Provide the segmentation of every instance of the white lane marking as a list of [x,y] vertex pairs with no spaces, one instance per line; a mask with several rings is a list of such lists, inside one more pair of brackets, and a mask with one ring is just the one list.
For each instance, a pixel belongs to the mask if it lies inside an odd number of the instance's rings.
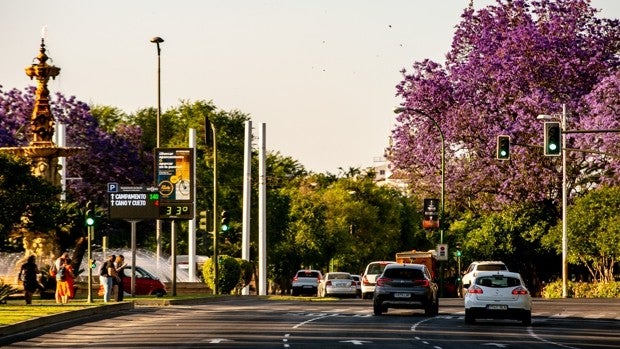
[[336,316],[340,315],[335,313],[336,314],[332,314],[328,315],[322,314],[318,316],[305,321],[297,324],[298,325],[293,326],[293,329],[296,329],[308,323],[315,321],[319,319]]
[[532,328],[533,327],[528,327],[528,332],[531,337],[539,341],[556,346],[557,346],[569,349],[578,349],[578,348],[551,341],[538,336],[538,335],[535,334]]

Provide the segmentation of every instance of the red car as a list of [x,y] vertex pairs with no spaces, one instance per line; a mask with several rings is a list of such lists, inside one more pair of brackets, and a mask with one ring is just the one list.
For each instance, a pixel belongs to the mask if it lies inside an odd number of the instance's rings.
[[[166,287],[157,277],[140,267],[136,267],[135,274],[135,295],[155,295],[159,297],[166,295]],[[131,295],[131,278],[132,266],[128,266],[124,268],[123,288],[125,293]]]

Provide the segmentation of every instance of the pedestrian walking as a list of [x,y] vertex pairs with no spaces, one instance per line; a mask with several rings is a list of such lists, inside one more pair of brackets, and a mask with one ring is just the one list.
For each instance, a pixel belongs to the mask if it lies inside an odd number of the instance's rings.
[[103,286],[103,294],[104,302],[108,302],[112,299],[113,285],[113,281],[116,276],[116,271],[114,265],[115,255],[110,255],[103,263],[100,269],[100,282]]
[[32,298],[34,293],[42,288],[37,279],[39,272],[39,270],[35,262],[36,258],[34,255],[30,255],[25,263],[21,267],[20,271],[18,275],[18,279],[22,282],[24,289],[24,296],[26,304],[32,304]]
[[74,280],[75,276],[74,275],[70,257],[63,260],[63,264],[59,268],[56,276],[57,288],[57,292],[61,300],[61,304],[67,304],[69,299],[74,297],[74,288],[73,290]]
[[126,266],[125,260],[123,255],[117,255],[115,262],[115,269],[117,273],[117,277],[116,278],[117,282],[116,301],[123,301],[124,297],[124,287],[123,278],[125,277],[124,270]]

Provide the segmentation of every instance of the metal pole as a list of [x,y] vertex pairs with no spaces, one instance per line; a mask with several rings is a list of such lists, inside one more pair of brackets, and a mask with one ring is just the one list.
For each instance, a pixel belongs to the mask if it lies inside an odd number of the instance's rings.
[[[248,261],[250,260],[250,227],[251,219],[250,221],[251,205],[251,176],[252,136],[252,122],[248,120],[245,122],[244,153],[244,167],[243,190],[243,211],[242,220],[243,224],[242,233],[242,259]],[[242,295],[249,295],[250,288],[249,285],[242,288]]]
[[88,237],[87,241],[88,247],[87,245],[88,271],[88,283],[87,302],[89,303],[93,303],[92,286],[92,257],[91,244],[93,232],[93,228],[92,226],[88,226],[87,231]]
[[176,224],[174,219],[171,222],[171,280],[171,287],[172,289],[171,294],[174,298],[177,294],[176,289],[176,278],[177,280],[176,271],[177,268],[176,263]]
[[[188,222],[188,262],[189,282],[196,282],[196,229],[196,220],[195,216]],[[194,149],[194,153],[197,149],[196,142],[196,129],[190,127],[189,132],[189,147]],[[197,212],[196,185],[193,185],[193,190],[192,194],[193,202],[193,212]],[[196,156],[193,156],[193,169],[192,178],[196,179]]]
[[215,126],[211,122],[211,126],[213,137],[213,240],[213,254],[214,276],[214,286],[213,293],[218,295],[218,282],[219,278],[218,267],[218,233],[219,229],[218,224],[217,198],[218,194],[217,163],[217,144],[216,131]]
[[259,209],[258,227],[259,241],[259,282],[258,289],[259,295],[267,295],[267,280],[266,263],[267,259],[266,252],[266,124],[261,122],[259,135],[260,139],[259,154],[259,203],[258,201]]
[[564,132],[567,128],[566,121],[566,105],[563,103],[562,122],[561,120],[562,130],[562,202],[562,298],[568,298],[567,283],[568,272],[567,255],[567,213],[567,184],[566,179],[567,165],[566,156],[567,152],[566,147],[566,136]]
[[[160,37],[153,37],[150,41],[156,44],[157,52],[157,107],[156,130],[156,148],[160,148],[160,133],[161,111],[161,52],[160,43],[165,41]],[[162,253],[162,243],[161,239],[162,233],[162,224],[161,220],[156,220],[156,267],[158,275],[160,271],[160,260]]]

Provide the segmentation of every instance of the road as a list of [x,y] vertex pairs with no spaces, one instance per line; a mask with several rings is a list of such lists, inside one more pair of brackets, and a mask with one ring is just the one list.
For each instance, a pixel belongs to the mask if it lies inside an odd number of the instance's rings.
[[391,309],[381,317],[372,315],[371,301],[358,299],[319,302],[266,300],[258,297],[239,297],[202,305],[157,307],[138,307],[130,311],[124,311],[111,318],[93,319],[89,322],[58,324],[54,327],[31,332],[6,348],[87,348],[91,347],[132,348],[148,347],[205,348],[420,348],[439,349],[460,348],[620,348],[620,300],[534,300],[533,326],[525,326],[510,320],[490,321],[480,320],[474,325],[464,325],[462,303],[461,299],[441,299],[439,316],[427,317],[419,310]]

